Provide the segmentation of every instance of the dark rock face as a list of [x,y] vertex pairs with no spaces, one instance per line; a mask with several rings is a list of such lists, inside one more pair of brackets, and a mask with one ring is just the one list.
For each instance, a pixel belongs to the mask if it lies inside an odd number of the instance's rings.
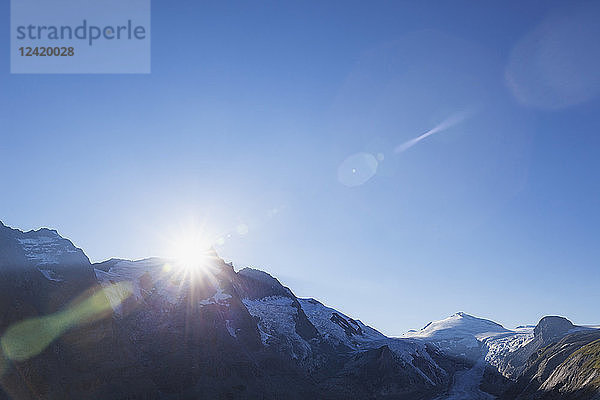
[[429,396],[436,391],[435,385],[423,377],[410,373],[410,367],[402,360],[387,346],[381,347],[356,354],[346,363],[343,369],[334,379],[344,381],[345,395],[337,398],[384,398],[388,397],[395,398],[420,398]]
[[479,388],[483,391],[492,395],[498,397],[502,395],[513,386],[514,383],[503,375],[495,368],[489,365],[488,364],[485,368],[483,376]]
[[586,335],[577,340],[579,340],[585,343],[567,357],[552,373],[544,382],[539,389],[544,392],[551,392],[563,394],[575,395],[582,398],[586,395],[590,396],[593,395],[600,399],[600,338],[588,343],[588,341],[600,336],[596,335]]
[[[0,224],[0,333],[5,333],[7,329],[23,321],[31,320],[35,321],[49,315],[57,316],[82,295],[86,298],[97,292],[99,288],[92,265],[82,251],[74,247],[71,242],[60,237],[56,231],[45,229],[23,233]],[[114,351],[114,324],[109,319],[74,326],[51,342],[41,353],[21,361],[9,361],[4,353],[0,358],[0,381],[3,389],[12,399],[65,398],[76,398],[83,393],[95,391],[96,381],[114,367],[113,359],[107,360]],[[122,378],[112,373],[116,384],[136,372],[132,370]],[[43,336],[44,325],[39,325],[39,332],[32,331],[24,333]],[[8,350],[4,334],[2,340],[2,354]],[[124,348],[117,359],[124,360],[128,357]]]
[[600,339],[600,332],[595,330],[577,332],[565,336],[555,343],[540,349],[529,358],[522,373],[515,384],[503,395],[503,399],[590,399],[600,397],[600,355],[600,351],[596,346]]
[[345,332],[348,337],[352,337],[354,335],[362,335],[362,329],[357,322],[352,319],[347,320],[336,313],[333,313],[330,320],[340,326]]
[[538,324],[534,329],[534,336],[544,343],[548,343],[562,337],[575,327],[568,319],[558,316],[547,316],[542,318]]

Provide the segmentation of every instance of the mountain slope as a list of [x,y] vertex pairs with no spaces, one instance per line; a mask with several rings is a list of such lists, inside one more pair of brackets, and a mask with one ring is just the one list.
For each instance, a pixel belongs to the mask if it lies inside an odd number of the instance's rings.
[[600,359],[599,354],[600,330],[581,330],[567,335],[547,346],[539,349],[528,359],[515,385],[506,392],[503,398],[508,399],[553,399],[557,398],[566,399],[581,399],[600,398]]
[[504,351],[500,353],[499,349],[502,344],[502,340],[491,340],[487,342],[489,348],[488,355],[488,361],[497,368],[500,373],[509,378],[517,378],[523,371],[529,358],[539,350],[559,340],[570,333],[589,330],[591,328],[577,327],[564,317],[554,316],[547,316],[542,319],[530,333],[524,333],[518,332],[514,335],[504,339],[510,341]]
[[595,393],[600,399],[600,335],[596,334],[597,339],[592,342],[581,347],[569,355],[566,360],[561,363],[544,382],[540,387],[543,392],[575,393]]
[[[119,346],[114,336],[114,324],[109,318],[97,319],[101,316],[105,316],[101,292],[91,264],[83,252],[53,230],[46,229],[24,232],[9,228],[0,223],[0,328],[2,349],[0,356],[0,398],[23,399],[40,399],[76,398],[87,393],[93,393],[99,381],[111,382],[112,386],[125,385],[126,380],[134,380],[145,386],[148,382],[133,368],[122,369],[132,358],[127,346]],[[19,360],[10,360],[17,354]]]
[[358,349],[362,347],[373,347],[372,343],[378,341],[385,340],[388,338],[378,331],[364,324],[360,321],[351,318],[334,309],[325,306],[315,299],[310,298],[308,299],[299,299],[302,308],[311,322],[319,331],[323,333],[325,339],[330,341],[335,345],[344,345],[353,349]]

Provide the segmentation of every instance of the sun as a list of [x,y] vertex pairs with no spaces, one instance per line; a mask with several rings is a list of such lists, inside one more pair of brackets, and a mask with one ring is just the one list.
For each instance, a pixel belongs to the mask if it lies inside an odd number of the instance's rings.
[[208,255],[211,245],[205,234],[201,231],[194,230],[179,234],[171,240],[171,248],[169,252],[169,257],[176,267],[190,271],[197,271],[207,268]]
[[175,253],[175,260],[177,264],[187,269],[197,269],[201,268],[204,260],[206,251],[195,241],[186,239],[181,242],[177,249]]
[[219,260],[213,247],[213,241],[204,226],[195,225],[184,229],[180,228],[171,232],[171,234],[165,237],[165,246],[168,250],[165,255],[160,279],[166,283],[169,290],[174,290],[179,295],[187,298],[191,305],[202,299],[209,298],[217,284],[220,268]]

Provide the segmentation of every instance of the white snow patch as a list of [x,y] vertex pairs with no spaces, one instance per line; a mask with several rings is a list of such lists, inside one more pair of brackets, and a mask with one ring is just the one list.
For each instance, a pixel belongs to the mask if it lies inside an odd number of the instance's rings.
[[268,344],[268,339],[275,335],[282,335],[294,337],[298,336],[295,330],[295,317],[297,313],[297,309],[292,306],[293,302],[291,298],[280,296],[270,296],[257,300],[243,299],[243,302],[251,315],[259,318],[259,329],[266,335],[261,335],[264,344]]
[[228,305],[225,301],[230,298],[232,297],[232,296],[224,292],[222,288],[218,286],[215,294],[209,298],[202,300],[199,301],[200,306],[201,305],[220,304],[224,304]]
[[270,296],[264,298],[255,300],[245,299],[242,300],[247,309],[252,316],[259,319],[258,326],[262,341],[264,345],[269,346],[275,344],[285,349],[293,359],[304,359],[313,353],[309,343],[300,336],[296,331],[296,326],[295,319],[298,313],[297,308],[293,306],[294,302],[292,298],[281,296]]
[[237,336],[236,330],[235,329],[232,325],[232,321],[230,320],[226,320],[226,328],[228,332],[232,337],[236,338]]
[[[342,343],[352,348],[369,347],[371,342],[387,339],[387,337],[378,331],[364,324],[359,320],[355,320],[332,308],[326,306],[314,299],[300,298],[298,300],[304,312],[310,321],[317,329],[326,340],[330,340],[336,344]],[[334,313],[342,318],[353,328],[363,333],[361,334],[354,334],[348,336],[344,328],[332,320]]]
[[143,289],[141,286],[140,280],[145,274],[149,274],[149,277],[152,281],[159,295],[165,299],[169,304],[176,304],[182,297],[185,284],[181,286],[171,281],[172,275],[165,273],[164,267],[167,262],[163,260],[155,258],[135,261],[119,260],[106,272],[101,270],[95,269],[96,276],[102,285],[120,282],[129,282],[131,286],[133,298],[139,300],[143,298]]
[[486,350],[485,361],[494,367],[499,368],[508,355],[520,349],[534,339],[533,329],[519,329],[512,334],[511,334],[500,337],[489,338],[484,342]]
[[57,233],[51,233],[51,236],[39,236],[34,238],[16,239],[22,247],[26,256],[29,260],[34,262],[36,266],[58,264],[61,256],[66,253],[74,253],[78,251],[68,241],[62,238]]

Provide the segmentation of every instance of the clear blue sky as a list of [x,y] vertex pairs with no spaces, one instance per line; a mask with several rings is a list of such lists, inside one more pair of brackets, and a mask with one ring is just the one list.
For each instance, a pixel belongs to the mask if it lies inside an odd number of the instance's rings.
[[[300,296],[312,296],[393,335],[460,311],[491,318],[508,326],[536,322],[543,314],[563,314],[577,323],[600,323],[600,211],[600,54],[596,24],[600,11],[594,3],[514,2],[239,2],[152,2],[152,74],[146,75],[9,75],[8,1],[0,6],[4,38],[0,45],[0,220],[23,229],[51,226],[83,248],[93,261],[114,257],[137,258],[166,255],[165,237],[194,221],[212,234],[226,234],[219,253],[238,267],[253,265],[273,274]],[[361,185],[346,187],[337,176],[366,154],[378,163],[376,173]],[[466,117],[401,153],[393,149],[459,114]],[[364,160],[355,167],[364,174]]]

